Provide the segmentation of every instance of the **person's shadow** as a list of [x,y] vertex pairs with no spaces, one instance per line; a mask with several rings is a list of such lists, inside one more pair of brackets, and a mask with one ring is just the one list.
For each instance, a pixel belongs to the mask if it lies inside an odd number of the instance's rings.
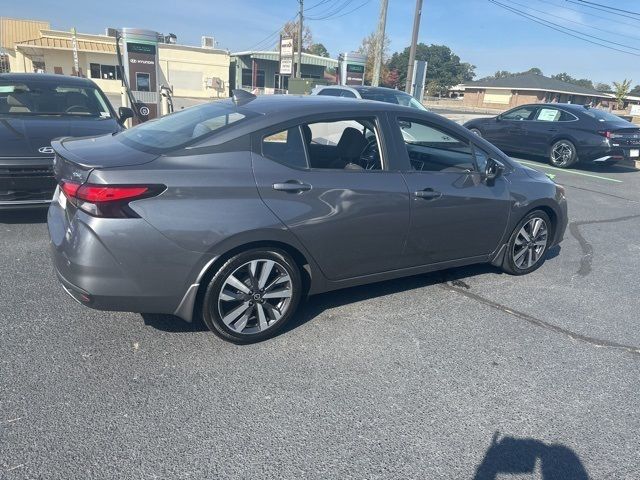
[[477,469],[473,480],[493,480],[498,479],[500,474],[533,474],[540,472],[542,480],[588,480],[589,477],[577,454],[569,448],[560,444],[547,444],[538,440],[529,438],[501,437],[497,431],[493,437],[490,445],[486,452],[482,462]]

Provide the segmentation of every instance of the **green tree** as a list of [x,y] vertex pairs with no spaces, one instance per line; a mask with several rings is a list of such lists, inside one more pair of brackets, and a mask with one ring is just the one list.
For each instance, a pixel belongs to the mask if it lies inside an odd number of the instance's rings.
[[616,100],[618,109],[624,109],[624,100],[626,96],[630,93],[631,87],[631,80],[624,79],[621,83],[613,82],[614,90]]
[[541,69],[537,67],[533,67],[528,70],[521,72],[511,72],[503,70],[498,71],[493,74],[495,75],[484,77],[479,80],[483,81],[492,80],[496,79],[529,74],[544,75]]
[[399,79],[399,75],[397,70],[395,69],[390,70],[386,68],[386,74],[383,79],[382,85],[391,88],[400,88]]
[[330,57],[330,55],[328,51],[325,46],[321,43],[314,43],[309,47],[308,52],[308,53],[324,57]]
[[554,75],[552,75],[551,78],[569,83],[591,89],[595,89],[593,84],[591,80],[585,79],[578,79],[574,78],[570,75],[565,72]]
[[630,95],[639,96],[640,96],[640,85],[636,85],[629,93]]
[[595,84],[595,89],[601,92],[610,92],[612,91],[612,87],[608,84],[600,82],[599,82]]
[[[454,85],[472,80],[475,75],[475,66],[460,61],[460,57],[454,54],[449,47],[442,45],[427,45],[423,43],[419,43],[416,48],[416,60],[424,60],[428,61],[425,83],[430,84],[431,88],[428,95],[436,95],[444,93],[450,87]],[[399,84],[403,86],[406,82],[409,54],[409,46],[401,52],[394,53],[387,64],[387,68],[398,70]]]

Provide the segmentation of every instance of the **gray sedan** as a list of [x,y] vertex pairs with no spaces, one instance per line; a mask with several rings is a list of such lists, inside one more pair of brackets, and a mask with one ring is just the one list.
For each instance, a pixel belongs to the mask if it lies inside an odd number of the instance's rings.
[[76,301],[95,309],[173,314],[189,322],[201,318],[216,335],[239,344],[261,340],[276,334],[293,316],[306,295],[463,265],[488,262],[513,275],[526,274],[542,266],[547,251],[561,241],[568,221],[564,189],[536,171],[520,166],[483,139],[438,115],[401,106],[372,101],[292,96],[255,97],[240,90],[229,100],[196,106],[114,135],[79,139],[60,139],[52,143],[56,153],[54,169],[58,187],[47,218],[56,270],[64,288]]

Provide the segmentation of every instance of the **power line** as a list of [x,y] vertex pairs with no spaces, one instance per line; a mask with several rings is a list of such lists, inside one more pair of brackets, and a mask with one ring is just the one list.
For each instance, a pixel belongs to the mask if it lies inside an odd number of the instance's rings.
[[615,13],[608,9],[602,8],[595,6],[589,5],[578,1],[572,0],[565,0],[568,2],[573,4],[582,6],[593,9],[620,16],[628,18],[635,20],[640,20],[638,17],[633,16],[624,14],[625,13]]
[[[568,22],[575,24],[598,31],[637,40],[640,40],[640,37],[635,37],[604,29],[597,27],[581,22],[564,17],[560,16],[561,17],[556,17]],[[542,14],[549,16],[553,16],[554,15],[542,10],[539,10],[524,4],[511,0],[511,4],[517,5]]]
[[333,17],[341,12],[353,2],[353,0],[346,0],[342,3],[338,5],[335,9],[330,11],[330,9],[322,13],[317,17],[309,17],[309,19],[318,20],[328,19]]
[[[612,50],[640,57],[640,53],[631,52],[617,48],[601,43],[570,33],[565,30],[575,31],[547,21],[510,7],[494,0],[488,0],[489,2],[501,7],[527,19],[556,31],[563,33],[567,35],[584,41],[593,44]],[[587,35],[583,33],[577,32],[581,35]],[[555,27],[551,25],[557,25]]]
[[[259,50],[258,46],[259,47],[263,47],[267,45],[279,35],[283,27],[279,27],[279,28],[246,50],[252,51],[250,50]],[[297,17],[297,14],[292,17],[284,22],[285,24],[291,21]]]
[[620,12],[628,13],[633,15],[640,16],[640,13],[627,10],[623,9],[616,8],[608,5],[605,5],[593,2],[586,0],[578,0],[582,3],[593,5]]
[[579,31],[544,19],[530,14],[506,5],[498,2],[495,0],[488,0],[493,3],[497,4],[512,11],[516,12],[552,25],[578,34],[601,41],[633,50],[639,50],[636,47],[624,44],[619,43],[600,37]]
[[307,20],[313,20],[315,21],[320,20],[335,19],[343,17],[352,13],[360,9],[366,5],[371,1],[369,0],[365,0],[363,3],[352,9],[339,15],[331,16],[332,17],[318,18],[313,18],[307,17]]
[[[551,1],[547,0],[537,0],[540,2],[550,5],[573,12],[580,13],[581,15],[585,15],[596,18],[601,19],[610,20],[606,17],[603,17],[602,14],[597,14],[569,7],[564,5],[560,5]],[[616,17],[615,21],[622,25],[631,26],[629,27],[637,28],[637,25],[627,22],[621,20]],[[612,12],[606,12],[610,15],[618,15]],[[566,0],[558,0],[563,2]]]
[[317,7],[327,3],[335,0],[321,0],[321,1],[315,4],[310,7],[306,8],[306,12],[307,11],[311,10]]

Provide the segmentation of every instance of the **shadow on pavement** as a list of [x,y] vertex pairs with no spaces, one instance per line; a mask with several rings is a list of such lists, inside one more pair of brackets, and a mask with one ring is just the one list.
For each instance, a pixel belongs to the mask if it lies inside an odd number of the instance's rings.
[[[587,172],[595,174],[612,173],[628,174],[637,172],[639,171],[630,166],[625,164],[607,164],[579,163],[566,170],[569,172],[573,170]],[[518,158],[535,163],[539,163],[541,167],[546,166],[551,167],[547,158],[534,155],[524,154],[519,153],[517,154],[509,154],[509,156],[517,160]],[[533,165],[525,165],[534,168],[536,167]]]
[[46,223],[47,219],[47,208],[37,208],[35,209],[18,209],[14,210],[0,211],[0,224],[29,224]]
[[[333,291],[313,296],[301,302],[298,313],[276,336],[282,335],[295,329],[312,320],[326,310],[369,299],[413,290],[446,282],[456,283],[466,278],[488,273],[500,275],[504,272],[489,264],[479,264],[407,277]],[[208,331],[208,329],[201,319],[195,317],[191,324],[174,315],[141,313],[145,324],[162,331],[175,333]],[[555,258],[560,254],[561,246],[557,244],[547,252],[546,262]]]
[[493,437],[491,443],[475,473],[474,480],[493,480],[499,478],[504,478],[501,474],[536,474],[535,478],[541,478],[545,480],[588,480],[589,477],[577,454],[570,448],[560,444],[549,444],[530,438],[518,438],[506,436],[501,438],[497,431]]

